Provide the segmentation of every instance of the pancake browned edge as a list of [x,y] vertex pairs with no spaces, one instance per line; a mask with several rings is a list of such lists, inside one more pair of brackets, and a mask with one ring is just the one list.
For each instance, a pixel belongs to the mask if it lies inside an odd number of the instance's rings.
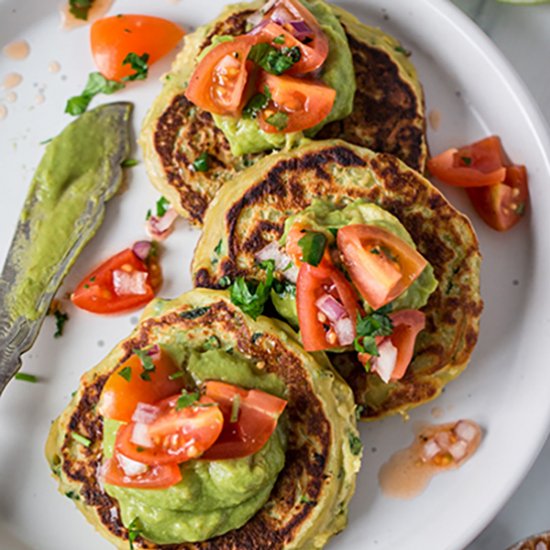
[[[238,4],[227,8],[220,17],[210,24],[185,37],[184,47],[178,56],[169,74],[165,76],[163,90],[152,106],[144,122],[140,138],[150,179],[163,195],[168,198],[180,214],[196,225],[202,224],[208,206],[219,188],[226,182],[232,180],[236,173],[251,165],[264,155],[233,156],[224,134],[216,127],[210,114],[196,107],[185,98],[184,92],[200,52],[210,45],[214,35],[237,35],[245,32],[247,18],[265,3],[261,0],[250,4]],[[344,10],[332,7],[347,35],[353,58],[357,84],[353,113],[344,120],[331,123],[321,130],[317,138],[339,138],[377,151],[395,154],[411,167],[424,172],[427,153],[423,91],[407,53],[395,39],[374,28],[366,26]],[[209,154],[210,168],[206,173],[193,170],[193,163],[204,152]]]
[[[138,537],[136,548],[176,550],[260,550],[322,548],[330,536],[342,530],[346,525],[348,504],[354,491],[356,476],[360,462],[353,397],[345,382],[332,370],[322,353],[315,358],[303,351],[294,334],[284,325],[262,317],[254,322],[233,305],[224,291],[194,290],[173,301],[155,300],[148,306],[139,324],[128,339],[124,340],[94,369],[83,375],[78,391],[67,408],[52,426],[46,449],[47,459],[60,484],[60,491],[70,497],[93,525],[111,542],[121,548],[128,549],[128,530],[122,525],[117,502],[104,491],[96,479],[102,460],[103,423],[96,409],[102,389],[109,375],[137,349],[155,344],[160,332],[167,338],[177,333],[179,338],[185,333],[190,346],[199,347],[215,335],[223,346],[230,346],[243,356],[257,363],[264,362],[264,372],[277,374],[287,385],[288,445],[285,465],[265,506],[243,527],[204,542],[183,544],[157,545]],[[71,436],[75,431],[92,441],[88,448],[78,443]]]
[[406,410],[436,397],[445,385],[465,368],[477,340],[482,305],[479,276],[481,258],[477,239],[469,220],[450,205],[440,192],[423,177],[393,156],[380,154],[339,141],[314,142],[291,153],[282,153],[265,158],[222,189],[214,201],[205,221],[204,231],[198,244],[192,266],[193,280],[197,287],[218,287],[222,276],[233,280],[238,276],[260,280],[266,275],[255,263],[255,255],[270,242],[281,237],[286,217],[304,209],[316,198],[330,199],[337,205],[361,198],[372,201],[397,217],[408,231],[422,254],[432,265],[439,284],[423,311],[427,315],[426,329],[419,335],[412,364],[402,380],[384,384],[376,374],[366,373],[353,354],[331,354],[330,358],[354,391],[356,403],[364,407],[362,415],[367,420]]

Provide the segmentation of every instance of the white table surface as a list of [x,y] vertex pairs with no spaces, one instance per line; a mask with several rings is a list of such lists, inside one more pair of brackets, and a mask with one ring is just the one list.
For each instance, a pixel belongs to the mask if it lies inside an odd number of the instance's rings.
[[[550,4],[538,6],[517,6],[500,4],[493,0],[452,0],[455,4],[465,10],[485,31],[503,52],[524,81],[534,97],[547,121],[550,122],[550,68],[548,64],[550,57]],[[550,529],[550,439],[545,446],[527,477],[510,500],[491,523],[466,550],[504,550],[514,542],[532,534]]]

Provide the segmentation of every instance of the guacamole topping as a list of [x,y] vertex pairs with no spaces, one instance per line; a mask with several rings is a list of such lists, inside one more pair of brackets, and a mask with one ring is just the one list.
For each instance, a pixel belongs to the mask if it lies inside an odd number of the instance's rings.
[[[237,156],[274,149],[293,148],[298,146],[307,138],[313,137],[323,127],[330,122],[345,118],[352,112],[356,83],[352,56],[344,29],[330,7],[322,0],[299,0],[315,17],[329,41],[329,53],[319,78],[327,85],[336,90],[336,99],[332,110],[328,117],[321,123],[307,131],[288,134],[280,133],[267,133],[261,130],[257,120],[249,118],[213,115],[216,126],[223,132],[230,144],[233,155]],[[226,37],[215,37],[213,44],[223,41]]]
[[[140,526],[140,533],[147,539],[160,544],[202,541],[240,527],[248,521],[267,501],[277,478],[285,463],[286,433],[283,419],[267,443],[258,453],[244,458],[213,461],[192,460],[181,465],[182,480],[177,484],[165,489],[137,489],[105,485],[106,492],[118,501],[123,524],[127,527],[137,518]],[[284,398],[285,385],[276,375],[263,373],[252,364],[232,351],[217,349],[201,351],[180,348],[173,355],[174,345],[164,348],[177,360],[183,360],[183,368],[192,381],[198,385],[207,379],[219,380],[237,385],[247,389],[255,388]],[[112,456],[115,436],[120,423],[105,419],[103,445],[105,458]]]
[[[316,200],[305,210],[287,219],[285,223],[285,231],[280,242],[284,245],[286,241],[286,237],[292,226],[297,221],[302,222],[313,230],[325,234],[329,243],[333,243],[335,239],[333,231],[345,226],[355,224],[367,224],[377,226],[391,232],[411,246],[416,249],[416,245],[408,232],[397,218],[382,208],[373,203],[360,199],[338,209],[328,200]],[[432,265],[428,264],[421,274],[406,291],[391,303],[393,311],[405,309],[420,309],[426,305],[430,296],[437,287],[437,282]],[[278,293],[273,303],[279,314],[289,321],[293,326],[298,326],[298,319],[296,313],[295,299],[289,291],[285,293]],[[370,307],[365,303],[365,307],[368,312]]]

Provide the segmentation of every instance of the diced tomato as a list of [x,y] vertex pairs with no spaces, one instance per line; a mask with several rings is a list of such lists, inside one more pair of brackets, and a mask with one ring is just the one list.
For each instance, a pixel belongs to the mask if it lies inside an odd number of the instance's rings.
[[[331,112],[336,96],[336,91],[332,88],[319,81],[297,78],[289,76],[277,76],[266,73],[262,73],[259,84],[261,90],[269,89],[272,99],[271,105],[261,112],[259,118],[260,126],[266,133],[290,133],[305,130],[313,127],[324,120]],[[285,120],[275,122],[273,117],[283,116]]]
[[180,396],[176,395],[162,401],[156,405],[160,408],[160,415],[151,424],[147,425],[147,433],[152,443],[152,447],[144,447],[132,441],[136,423],[134,422],[120,428],[117,435],[115,446],[117,452],[133,460],[150,465],[166,464],[175,462],[182,463],[200,456],[213,445],[220,435],[224,422],[224,417],[220,409],[214,401],[208,396],[201,397],[198,402],[176,411],[176,405]]
[[[144,306],[154,297],[157,288],[153,286],[149,272],[149,266],[137,257],[131,249],[126,249],[103,263],[86,277],[81,282],[71,296],[71,300],[77,307],[93,313],[104,314],[119,313],[134,310]],[[160,279],[157,274],[157,282]]]
[[[285,250],[292,260],[295,265],[299,268],[302,264],[302,256],[303,252],[302,248],[299,244],[299,242],[305,235],[307,231],[311,231],[311,227],[304,223],[297,220],[291,227],[287,235],[285,246]],[[327,245],[324,254],[322,261],[321,259],[321,264],[331,265],[330,253]]]
[[[277,24],[284,31],[285,39],[285,45],[291,47],[295,45],[299,45],[302,55],[302,59],[290,69],[289,74],[304,74],[320,68],[328,56],[329,50],[329,42],[327,36],[322,30],[315,17],[299,0],[278,0],[272,8],[266,14],[266,18]],[[261,31],[272,40],[283,34],[273,26],[267,25]],[[298,44],[294,44],[294,39]],[[287,35],[290,35],[291,41]]]
[[467,193],[474,207],[480,216],[489,226],[498,231],[505,231],[517,224],[524,214],[529,195],[527,172],[525,166],[511,165],[506,168],[506,177],[504,183],[485,187],[467,189]]
[[[99,412],[103,417],[125,422],[130,422],[138,403],[154,404],[163,399],[180,391],[183,386],[183,382],[181,376],[171,381],[170,376],[179,371],[167,353],[160,348],[159,352],[151,356],[156,370],[145,371],[141,360],[137,355],[133,355],[111,374],[104,386],[100,397]],[[142,377],[145,372],[146,376]]]
[[239,115],[246,99],[245,95],[250,63],[247,59],[251,48],[257,41],[257,37],[249,36],[240,36],[230,41],[223,42],[212,49],[198,64],[191,78],[185,95],[192,103],[209,112],[221,115]]
[[[393,323],[393,333],[387,337],[376,337],[376,343],[379,348],[385,340],[389,339],[395,348],[397,348],[397,355],[394,368],[391,376],[391,380],[399,380],[404,376],[412,360],[417,336],[425,327],[425,314],[417,310],[401,310],[389,315]],[[371,361],[377,359],[366,353],[360,353],[358,356],[360,361],[365,365]]]
[[462,187],[479,187],[501,183],[505,180],[506,172],[506,158],[500,140],[497,136],[493,136],[459,149],[452,148],[428,160],[428,170],[436,177],[447,184]]
[[298,316],[301,336],[304,349],[308,351],[320,351],[340,347],[337,335],[328,322],[323,319],[316,304],[317,300],[325,294],[329,294],[343,306],[354,327],[359,311],[358,298],[353,288],[342,273],[332,265],[322,264],[316,267],[303,263],[299,271],[296,295]]
[[177,484],[182,478],[181,472],[178,465],[175,463],[152,466],[148,467],[146,472],[142,474],[134,476],[127,475],[121,467],[116,454],[104,464],[101,473],[102,481],[107,484],[131,488],[148,489],[162,489]]
[[219,438],[211,448],[206,451],[202,458],[209,460],[215,460],[241,458],[254,454],[263,448],[275,430],[279,418],[286,406],[286,401],[268,393],[258,390],[246,390],[227,383],[216,381],[208,381],[203,384],[203,389],[206,395],[219,404],[224,416],[224,428]]
[[345,265],[354,284],[364,298],[373,309],[379,309],[401,295],[418,277],[427,265],[427,261],[411,246],[391,232],[376,226],[357,224],[353,224],[339,229],[337,236],[338,247],[343,256]]
[[129,52],[141,56],[146,53],[149,55],[148,65],[150,66],[171,51],[179,42],[184,34],[183,29],[174,23],[161,18],[143,15],[117,15],[95,21],[92,25],[90,34],[92,54],[96,65],[100,72],[108,79],[119,80],[132,74],[134,71],[129,64],[122,64]]

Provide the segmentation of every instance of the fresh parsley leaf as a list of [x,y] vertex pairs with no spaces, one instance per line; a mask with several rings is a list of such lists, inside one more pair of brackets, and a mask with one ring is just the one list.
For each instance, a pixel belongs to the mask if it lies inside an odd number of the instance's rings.
[[283,131],[288,125],[289,118],[287,114],[282,112],[277,112],[266,118],[266,122],[280,131]]
[[147,78],[148,74],[148,63],[150,56],[148,53],[144,53],[144,54],[140,56],[133,52],[129,52],[123,61],[123,65],[130,65],[135,72],[132,74],[123,78],[124,81],[128,81],[143,80]]
[[121,164],[122,167],[125,168],[130,168],[135,166],[139,164],[139,161],[135,159],[125,159]]
[[325,235],[321,233],[308,231],[298,242],[298,244],[302,250],[302,260],[307,263],[315,267],[319,265],[323,257],[327,243],[327,239]]
[[71,432],[71,436],[73,440],[81,444],[86,447],[88,447],[92,444],[91,440],[84,436],[76,432]]
[[69,10],[72,15],[76,18],[82,20],[87,20],[88,18],[89,12],[93,4],[94,0],[69,0]]
[[109,95],[114,93],[120,89],[124,88],[124,84],[106,79],[100,72],[95,72],[89,74],[87,83],[83,91],[79,96],[75,96],[69,99],[66,105],[65,112],[73,116],[78,116],[86,111],[92,99],[97,95],[101,93]]
[[264,92],[255,94],[248,102],[243,110],[243,117],[255,119],[258,115],[258,113],[265,109],[269,104],[272,98],[272,94],[267,86],[264,87]]
[[128,382],[130,382],[132,373],[132,371],[131,367],[127,366],[128,367],[125,367],[118,372],[118,375],[125,379]]
[[349,437],[349,443],[352,454],[356,456],[361,454],[363,447],[361,440],[354,434],[350,434]]
[[175,406],[175,410],[178,411],[182,409],[190,406],[200,399],[200,394],[198,391],[190,393],[186,389],[182,390],[182,395],[178,399]]
[[54,338],[59,338],[62,336],[64,328],[66,323],[69,319],[69,315],[56,308],[53,313],[54,313],[56,325],[56,330],[54,334]]
[[267,43],[260,43],[253,46],[250,51],[248,58],[261,67],[270,74],[280,75],[287,71],[293,66],[301,60],[301,49],[297,46],[290,48],[285,47],[278,49]]
[[170,202],[163,195],[156,203],[156,216],[160,218],[164,216],[164,215],[170,207]]
[[15,375],[15,379],[21,381],[32,383],[34,383],[38,382],[38,378],[34,375],[29,374],[20,372],[16,374]]
[[210,167],[209,162],[209,156],[207,152],[203,152],[193,163],[193,168],[198,172],[206,172],[208,171]]
[[236,305],[255,320],[263,311],[266,303],[269,298],[270,292],[274,282],[275,261],[269,260],[260,264],[261,267],[266,270],[266,279],[258,284],[246,281],[243,277],[238,277],[230,288],[230,296],[232,303]]

